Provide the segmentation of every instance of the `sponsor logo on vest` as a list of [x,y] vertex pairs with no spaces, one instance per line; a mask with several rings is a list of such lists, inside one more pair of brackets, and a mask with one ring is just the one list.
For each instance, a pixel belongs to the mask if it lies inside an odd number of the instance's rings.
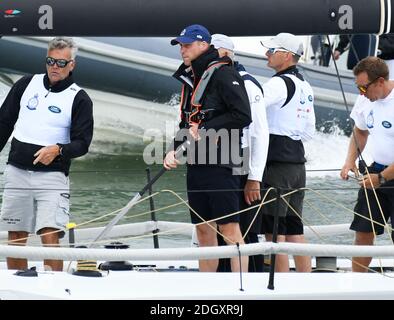
[[382,123],[383,127],[388,129],[392,127],[392,124],[391,123],[387,121],[383,121]]
[[30,110],[36,110],[39,103],[38,98],[38,94],[35,94],[34,97],[30,98],[28,101],[28,103],[26,107]]
[[54,106],[50,106],[48,107],[49,111],[50,111],[54,113],[61,113],[61,109],[58,107]]
[[306,102],[305,95],[302,89],[301,88],[300,97],[300,102],[301,104],[305,104]]
[[309,94],[308,99],[311,103],[313,100],[313,99],[312,95],[310,95]]
[[366,122],[368,128],[371,129],[374,127],[374,123],[373,110],[371,110],[367,117]]

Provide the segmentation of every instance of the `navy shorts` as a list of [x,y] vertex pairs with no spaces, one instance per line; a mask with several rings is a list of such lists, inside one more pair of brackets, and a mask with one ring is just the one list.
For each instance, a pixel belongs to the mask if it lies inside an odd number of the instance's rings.
[[[367,189],[367,194],[371,211],[371,218],[370,216],[364,188],[361,188],[358,193],[357,202],[355,206],[354,211],[363,216],[355,215],[350,227],[351,230],[362,232],[373,232],[371,221],[362,217],[366,217],[384,225],[384,221],[377,203],[376,198],[372,190]],[[375,190],[382,209],[384,218],[387,222],[390,217],[392,225],[394,216],[394,180],[392,180],[387,182]],[[374,227],[376,235],[384,234],[384,227],[375,223],[374,222]],[[376,167],[369,167],[369,173],[377,173],[382,170],[376,170]]]
[[[239,175],[234,175],[231,168],[215,166],[209,166],[189,165],[187,168],[187,185],[189,205],[206,221],[214,219],[232,213],[239,211],[239,201],[240,179]],[[216,221],[217,224],[226,224],[232,222],[239,222],[239,213]],[[203,221],[190,210],[192,223],[196,224]]]

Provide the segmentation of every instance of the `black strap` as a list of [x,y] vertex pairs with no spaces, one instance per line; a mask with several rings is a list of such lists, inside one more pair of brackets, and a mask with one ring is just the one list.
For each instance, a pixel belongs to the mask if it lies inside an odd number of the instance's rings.
[[289,102],[293,97],[296,89],[294,81],[290,78],[282,74],[277,76],[281,78],[284,80],[287,90],[287,96],[286,100],[282,106],[281,108],[282,108],[288,104]]
[[249,74],[245,74],[241,76],[244,81],[249,80],[253,82],[261,91],[264,98],[264,92],[262,87],[258,81],[253,77]]

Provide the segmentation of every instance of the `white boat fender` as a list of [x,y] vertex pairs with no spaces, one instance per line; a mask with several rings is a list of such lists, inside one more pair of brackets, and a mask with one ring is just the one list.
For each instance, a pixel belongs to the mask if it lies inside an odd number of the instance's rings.
[[[107,261],[105,262],[100,264],[99,267],[100,270],[107,271],[111,270],[112,271],[128,271],[133,270],[134,266],[130,262],[126,261]],[[108,245],[104,245],[106,249],[128,249],[129,245],[124,244],[120,242],[113,242]]]

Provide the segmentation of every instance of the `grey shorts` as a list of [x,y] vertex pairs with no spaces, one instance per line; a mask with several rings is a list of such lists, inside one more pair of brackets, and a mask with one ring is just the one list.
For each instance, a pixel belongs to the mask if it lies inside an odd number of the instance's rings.
[[[266,169],[263,178],[264,188],[274,187],[275,188],[281,188],[283,193],[286,194],[295,189],[304,188],[306,184],[306,179],[305,164],[275,163],[273,163],[266,166]],[[303,202],[305,192],[302,190],[285,197],[286,200],[296,211],[300,215],[302,214]],[[292,216],[297,216],[285,201],[279,201],[279,217]],[[263,214],[274,216],[276,212],[276,202],[272,202],[262,207]],[[265,199],[269,200],[275,197],[272,190]]]
[[[7,231],[24,231],[30,233],[36,233],[43,228],[51,228],[64,230],[69,220],[69,179],[63,172],[43,172],[23,170],[15,167],[11,165],[7,165],[4,173],[5,187],[3,195],[0,220],[0,230]],[[60,235],[60,238],[64,235],[63,231]]]

